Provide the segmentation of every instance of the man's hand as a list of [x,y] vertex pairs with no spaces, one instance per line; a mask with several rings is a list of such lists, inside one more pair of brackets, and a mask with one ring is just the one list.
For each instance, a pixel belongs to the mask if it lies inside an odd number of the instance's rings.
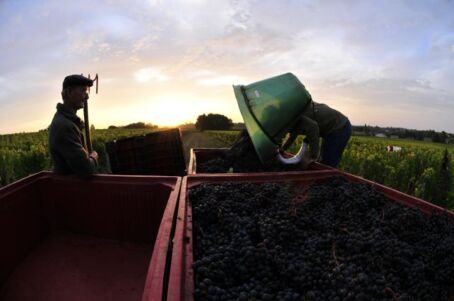
[[283,154],[285,152],[283,148],[281,146],[277,146],[279,147],[276,147],[276,154],[280,154],[278,153]]
[[89,157],[95,159],[93,160],[98,161],[98,155],[96,151],[92,151],[89,155]]

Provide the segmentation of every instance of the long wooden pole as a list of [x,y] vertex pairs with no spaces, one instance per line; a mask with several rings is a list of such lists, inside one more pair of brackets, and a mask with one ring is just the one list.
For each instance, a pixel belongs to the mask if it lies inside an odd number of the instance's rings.
[[88,113],[88,102],[86,99],[84,102],[84,117],[85,131],[86,143],[89,154],[90,153],[93,151],[92,146],[90,134],[90,129]]
[[[88,111],[88,102],[86,99],[84,102],[84,115],[85,133],[87,149],[90,154],[93,150],[90,132],[89,116]],[[98,92],[98,75],[97,73],[93,81],[96,81],[96,95]],[[88,75],[89,80],[90,79],[90,75]]]

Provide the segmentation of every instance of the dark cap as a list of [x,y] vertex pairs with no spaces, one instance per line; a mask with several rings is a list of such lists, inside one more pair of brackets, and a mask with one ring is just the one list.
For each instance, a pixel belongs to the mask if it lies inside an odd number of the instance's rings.
[[64,89],[71,86],[87,86],[91,87],[93,84],[93,80],[92,80],[81,75],[73,74],[75,75],[72,75],[66,76],[63,82],[63,89]]

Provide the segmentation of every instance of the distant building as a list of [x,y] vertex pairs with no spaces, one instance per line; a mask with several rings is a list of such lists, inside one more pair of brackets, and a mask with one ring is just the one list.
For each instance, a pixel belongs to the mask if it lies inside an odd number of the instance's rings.
[[423,140],[423,141],[428,142],[432,142],[432,138],[428,137],[424,137]]
[[400,137],[397,135],[390,135],[390,138],[394,139],[398,139]]
[[383,133],[378,133],[374,135],[376,136],[374,137],[384,138],[388,137]]

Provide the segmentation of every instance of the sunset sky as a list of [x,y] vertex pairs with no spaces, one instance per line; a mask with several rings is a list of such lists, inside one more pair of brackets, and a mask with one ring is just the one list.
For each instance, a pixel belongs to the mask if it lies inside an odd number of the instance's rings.
[[221,113],[238,122],[242,121],[232,88],[232,84],[246,84],[291,71],[301,80],[316,101],[325,103],[343,112],[355,126],[363,124],[454,132],[454,1],[447,0],[431,1],[328,1],[306,0],[283,1],[151,0],[42,1],[22,0],[0,0],[0,134],[41,130],[49,125],[60,97],[62,79],[69,74],[100,74],[99,94],[92,93],[89,101],[90,121],[97,128],[105,128],[110,125],[122,125],[139,121],[165,126],[194,122],[201,113]]

